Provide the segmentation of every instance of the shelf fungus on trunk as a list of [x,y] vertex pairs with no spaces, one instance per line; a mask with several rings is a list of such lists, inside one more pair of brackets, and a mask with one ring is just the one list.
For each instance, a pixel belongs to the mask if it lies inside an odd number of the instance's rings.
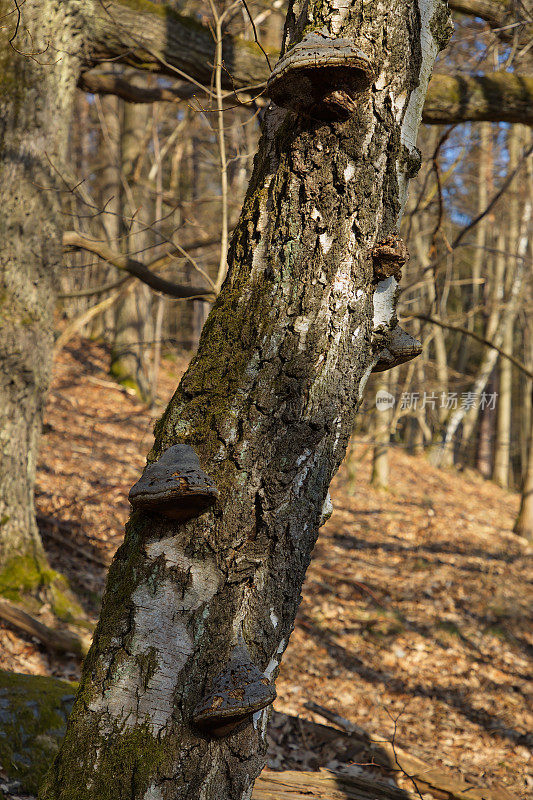
[[376,244],[372,250],[374,281],[376,283],[393,276],[399,283],[402,276],[402,270],[409,259],[409,253],[405,244],[399,236],[393,234],[388,236],[382,241]]
[[155,512],[172,519],[183,521],[197,517],[207,510],[218,498],[218,490],[212,481],[201,468],[198,457],[192,447],[186,444],[176,444],[167,449],[158,460],[147,465],[140,479],[130,490],[129,501],[134,509]]
[[379,359],[372,371],[377,372],[386,371],[417,357],[422,351],[422,346],[421,342],[409,334],[397,324],[393,329],[386,347],[379,352]]
[[254,714],[270,705],[276,698],[276,689],[251,660],[246,646],[240,644],[235,647],[229,660],[225,667],[214,679],[208,693],[193,710],[193,720],[195,725],[211,736],[221,738],[228,735],[243,722],[251,720]]
[[370,87],[375,77],[373,65],[370,58],[350,38],[332,38],[320,33],[308,33],[297,43],[288,49],[275,66],[268,82],[267,91],[271,99],[279,106],[285,107],[309,117],[324,120],[345,120],[356,111],[359,94]]

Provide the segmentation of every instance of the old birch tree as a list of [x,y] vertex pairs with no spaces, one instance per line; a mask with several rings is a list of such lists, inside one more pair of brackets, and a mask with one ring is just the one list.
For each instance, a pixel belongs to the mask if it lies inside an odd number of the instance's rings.
[[[26,585],[42,580],[48,569],[34,518],[33,487],[43,408],[51,370],[53,337],[53,312],[58,295],[61,257],[62,201],[83,176],[72,176],[65,161],[76,86],[91,92],[113,93],[135,102],[150,102],[172,94],[167,88],[161,96],[152,86],[139,90],[125,81],[97,71],[105,60],[182,79],[190,97],[190,82],[199,91],[210,84],[216,49],[210,29],[164,5],[146,0],[29,0],[0,0],[0,200],[3,212],[0,222],[0,535],[0,561],[5,580]],[[491,76],[438,76],[431,85],[423,117],[429,123],[490,119],[531,122],[533,77],[496,72]],[[269,72],[263,55],[254,44],[224,36],[222,81],[226,91],[263,86]],[[451,3],[454,8],[485,17],[499,30],[512,11],[509,2],[492,4],[471,0]],[[373,14],[373,5],[360,16]]]
[[[449,35],[448,9],[442,0],[365,1],[295,0],[289,4],[284,50],[304,40],[310,45],[352,55],[358,47],[358,75],[340,61],[337,69],[309,67],[307,96],[288,80],[285,101],[302,113],[273,105],[267,112],[252,179],[229,253],[229,275],[205,326],[197,354],[158,426],[149,462],[157,462],[177,444],[191,446],[220,494],[214,506],[196,518],[180,521],[154,511],[135,510],[111,569],[101,615],[63,747],[42,789],[42,799],[239,800],[250,798],[253,782],[264,764],[267,709],[247,704],[246,682],[238,686],[239,663],[273,683],[292,629],[304,576],[317,535],[329,484],[342,459],[365,383],[396,330],[397,278],[376,270],[376,245],[396,237],[409,179],[419,166],[416,136],[433,61]],[[242,705],[231,731],[193,724],[213,685],[233,669],[233,701]]]

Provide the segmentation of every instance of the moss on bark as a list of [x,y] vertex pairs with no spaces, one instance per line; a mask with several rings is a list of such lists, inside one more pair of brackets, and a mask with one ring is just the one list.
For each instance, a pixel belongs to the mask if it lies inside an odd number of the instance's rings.
[[67,719],[73,705],[76,685],[48,677],[24,675],[0,671],[0,764],[11,780],[19,781],[24,792],[35,794],[59,747],[65,732]]

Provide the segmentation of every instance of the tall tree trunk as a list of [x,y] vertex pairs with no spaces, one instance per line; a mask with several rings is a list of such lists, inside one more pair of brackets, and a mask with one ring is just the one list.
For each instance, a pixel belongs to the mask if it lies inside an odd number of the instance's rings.
[[[486,338],[494,343],[497,347],[501,347],[506,324],[515,317],[525,275],[525,263],[524,259],[531,230],[532,202],[527,198],[521,216],[520,233],[516,250],[518,256],[506,305],[500,315],[496,306],[489,316],[486,329]],[[479,406],[476,402],[472,407],[465,403],[453,411],[448,421],[442,443],[433,452],[432,459],[435,464],[440,466],[453,464],[453,450],[454,438],[461,424],[463,425],[463,448],[465,448],[475,427]],[[489,379],[498,359],[498,351],[492,348],[486,348],[475,379],[470,390],[478,400],[485,390]],[[501,268],[496,270],[497,276],[495,282],[496,288],[504,281],[503,258],[500,253],[496,259]]]
[[387,405],[387,396],[389,392],[389,374],[384,371],[375,382],[376,398],[376,416],[374,428],[374,440],[371,483],[376,488],[388,489],[389,477],[389,457],[390,435],[390,426],[392,415],[392,407]]
[[[519,402],[520,406],[518,433],[520,444],[520,472],[521,478],[520,483],[523,484],[529,459],[529,434],[531,427],[531,421],[533,414],[532,396],[533,386],[533,381],[523,373],[521,375]],[[523,322],[521,342],[524,355],[524,362],[531,371],[533,368],[533,352],[531,330],[531,324],[532,320],[528,319]],[[528,301],[531,305],[532,294],[530,284],[528,287]],[[529,252],[530,256],[533,250],[530,242]]]
[[[512,365],[508,359],[500,358],[499,367],[499,386],[497,412],[497,425],[493,475],[493,479],[500,487],[509,488],[509,478],[511,443],[512,384]],[[502,344],[503,349],[511,355],[513,351],[513,332],[514,318],[506,321]]]
[[377,76],[372,92],[363,91],[348,121],[321,121],[275,107],[267,112],[253,176],[229,253],[230,274],[205,325],[197,354],[157,428],[151,462],[178,442],[194,446],[203,468],[217,484],[221,495],[213,511],[183,524],[141,510],[131,516],[125,541],[111,567],[99,626],[85,666],[80,692],[64,743],[42,791],[42,799],[243,800],[251,796],[253,781],[264,764],[267,710],[248,715],[229,737],[219,739],[193,726],[193,712],[240,643],[267,679],[274,678],[291,630],[329,484],[344,455],[365,381],[378,357],[370,342],[382,347],[393,324],[396,282],[392,276],[373,284],[370,252],[377,241],[397,230],[409,177],[419,160],[414,148],[427,82],[438,47],[448,39],[448,13],[441,0],[383,3],[354,1],[342,7],[335,1],[299,0],[290,4],[286,34],[289,44],[311,30],[352,37],[374,61]]
[[[102,98],[99,108],[101,143],[100,147],[105,161],[100,180],[99,205],[106,211],[102,215],[102,221],[108,243],[113,250],[119,249],[122,230],[122,214],[123,192],[121,176],[121,166],[122,162],[121,141],[123,101],[116,97],[109,95]],[[114,309],[110,308],[91,322],[90,330],[93,337],[101,336],[106,342],[110,333],[114,328]],[[116,269],[102,262],[99,282],[103,284],[116,281]],[[112,65],[111,72],[118,75],[120,67]]]
[[519,513],[514,526],[514,531],[518,534],[533,542],[533,413],[531,416],[531,428],[529,438],[529,446],[528,461],[522,488],[521,503]]
[[[493,467],[493,456],[496,418],[496,410],[491,403],[487,403],[480,409],[479,418],[479,430],[476,457],[476,466],[478,470],[485,478],[490,479],[492,475]],[[488,395],[497,394],[496,389],[495,373],[493,371],[487,383],[486,391]]]
[[0,201],[2,211],[0,222],[0,570],[17,582],[26,564],[37,581],[45,560],[35,521],[33,495],[37,446],[41,430],[43,409],[51,369],[53,338],[53,312],[58,289],[61,258],[61,225],[60,202],[66,185],[62,182],[69,124],[79,65],[77,43],[82,23],[73,7],[66,10],[51,0],[28,0],[24,5],[24,18],[12,43],[17,24],[17,14],[11,1],[0,0]]
[[[509,486],[511,443],[512,405],[512,365],[507,359],[500,359],[499,368],[499,390],[497,416],[497,430],[493,478],[497,484],[505,488]],[[509,290],[516,266],[514,256],[517,251],[520,233],[521,200],[523,200],[522,185],[514,186],[509,198],[507,228],[510,235],[502,240],[512,255],[507,261],[506,278],[506,289]],[[523,145],[527,145],[530,132],[517,124],[511,128],[508,135],[509,165],[511,169],[517,166]],[[504,321],[502,345],[504,350],[509,353],[513,353],[515,314]],[[525,182],[527,188],[528,179]]]
[[[117,302],[115,312],[111,367],[111,372],[118,381],[135,389],[143,400],[150,400],[151,386],[148,358],[153,331],[151,310],[152,300],[150,289],[146,286],[140,285]],[[146,227],[147,220],[151,219],[152,205],[148,200],[147,193],[140,188],[135,174],[138,158],[142,156],[140,148],[146,141],[146,130],[151,121],[151,107],[123,103],[122,127],[122,176],[128,190],[123,192],[124,221],[123,226],[123,249],[141,259],[149,243],[151,234]]]
[[[486,208],[490,191],[491,195],[493,190],[493,161],[492,138],[492,124],[484,122],[480,126],[479,161],[479,177],[477,189],[477,213],[481,214]],[[489,219],[487,214],[479,223],[476,229],[475,236],[476,248],[472,255],[472,304],[475,309],[480,301],[480,295],[482,272],[482,267],[486,262],[486,254],[485,249]],[[469,318],[468,325],[469,329],[474,330],[475,314]]]

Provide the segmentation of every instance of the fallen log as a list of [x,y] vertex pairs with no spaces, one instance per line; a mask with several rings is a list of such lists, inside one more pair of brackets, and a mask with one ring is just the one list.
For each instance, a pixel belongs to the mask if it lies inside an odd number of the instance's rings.
[[380,781],[375,781],[359,775],[348,775],[323,769],[318,772],[284,771],[280,772],[264,770],[256,781],[251,800],[310,800],[315,797],[324,800],[412,800],[416,795]]
[[417,787],[420,793],[431,792],[434,796],[451,800],[515,800],[503,787],[495,786],[489,788],[466,780],[459,774],[440,767],[433,767],[384,738],[371,737],[358,726],[334,712],[313,702],[307,702],[304,707],[336,724],[349,738],[364,742],[371,753],[374,762],[395,772],[402,773],[410,778]]
[[57,630],[45,625],[20,608],[0,598],[0,618],[22,631],[35,637],[49,649],[64,653],[71,653],[82,659],[87,654],[90,644],[90,638],[67,630]]

